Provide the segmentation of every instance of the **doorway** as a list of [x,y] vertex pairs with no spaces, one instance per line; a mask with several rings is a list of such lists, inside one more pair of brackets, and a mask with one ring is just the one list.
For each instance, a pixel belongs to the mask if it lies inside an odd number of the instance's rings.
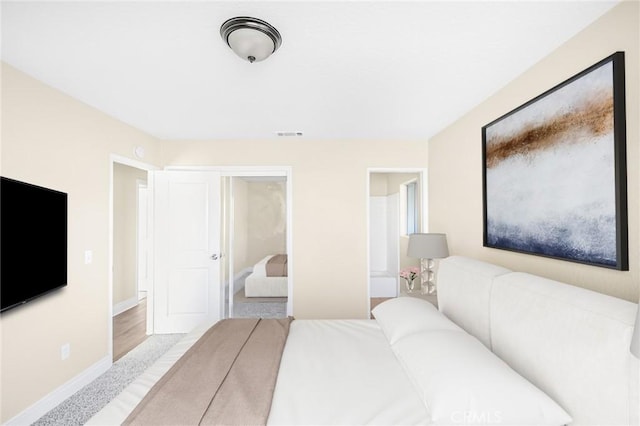
[[111,160],[110,197],[110,270],[109,343],[112,360],[116,361],[145,340],[148,333],[148,319],[147,286],[149,282],[150,237],[149,208],[150,198],[147,191],[149,179],[148,172],[155,167],[129,159],[112,156]]
[[419,266],[419,259],[409,258],[406,254],[408,245],[409,235],[413,233],[426,232],[426,169],[369,169],[367,190],[368,204],[367,215],[369,248],[368,253],[369,276],[368,283],[369,303],[370,309],[387,299],[400,296],[402,289],[399,274],[402,269]]
[[271,266],[267,272],[267,263],[288,258],[287,245],[287,176],[233,176],[226,178],[225,182],[227,195],[223,208],[228,219],[222,233],[228,255],[225,267],[228,277],[226,281],[226,312],[228,317],[243,318],[283,318],[287,316],[287,309],[289,288],[287,268],[283,265],[280,276],[272,276]]

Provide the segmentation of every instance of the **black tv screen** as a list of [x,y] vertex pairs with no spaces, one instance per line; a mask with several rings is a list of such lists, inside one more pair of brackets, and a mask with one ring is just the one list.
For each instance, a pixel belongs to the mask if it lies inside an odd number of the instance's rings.
[[1,176],[0,183],[0,312],[13,308],[67,284],[67,194],[62,192],[37,186],[7,178]]

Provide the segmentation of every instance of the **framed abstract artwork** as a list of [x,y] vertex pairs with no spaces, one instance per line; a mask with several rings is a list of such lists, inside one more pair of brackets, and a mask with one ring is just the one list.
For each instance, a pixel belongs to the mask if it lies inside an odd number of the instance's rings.
[[617,52],[492,122],[482,128],[483,158],[483,190],[484,246],[560,259],[621,270],[628,270],[628,256],[624,52]]

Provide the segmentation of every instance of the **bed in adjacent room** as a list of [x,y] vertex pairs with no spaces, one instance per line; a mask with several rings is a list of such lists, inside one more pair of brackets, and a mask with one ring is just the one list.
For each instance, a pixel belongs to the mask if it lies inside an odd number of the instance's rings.
[[[392,299],[374,308],[375,320],[225,320],[193,331],[90,421],[89,424],[268,424],[287,425],[310,424],[405,424],[632,425],[638,423],[638,360],[629,351],[638,304],[466,258],[452,257],[441,262],[439,273],[439,310],[424,300],[406,297]],[[238,349],[230,352],[220,350],[224,347]]]
[[286,254],[276,254],[267,256],[254,265],[252,273],[245,279],[245,295],[247,298],[256,297],[288,297],[288,263]]

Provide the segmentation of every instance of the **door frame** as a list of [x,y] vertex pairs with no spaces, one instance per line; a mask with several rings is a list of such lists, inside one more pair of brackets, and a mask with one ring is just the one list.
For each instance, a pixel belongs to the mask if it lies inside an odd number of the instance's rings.
[[[149,263],[148,254],[149,249],[148,244],[148,239],[150,235],[148,223],[150,215],[149,187],[148,178],[146,182],[137,179],[136,182],[136,201],[137,205],[136,228],[136,264],[138,265],[136,268],[136,295],[139,301],[140,299],[140,258],[142,253],[144,253],[146,260],[146,265],[147,282],[148,280]],[[147,241],[141,241],[140,234],[141,224],[140,224],[142,216],[146,220],[147,236]],[[145,195],[147,199],[144,214],[141,214],[141,192],[143,189],[146,193]]]
[[[148,172],[161,169],[153,164],[146,163],[115,154],[111,154],[109,160],[109,215],[108,248],[108,329],[107,336],[108,340],[107,344],[110,362],[112,362],[113,356],[113,290],[114,242],[114,168],[115,164],[119,164],[143,170]],[[147,309],[147,334],[152,334],[153,330],[152,316],[153,312],[152,304],[148,298]],[[153,264],[153,233],[149,234],[149,244],[148,261]],[[153,209],[149,209],[150,211],[148,227],[153,225]],[[149,274],[149,280],[153,284],[153,271],[151,270]],[[151,188],[152,184],[151,179],[147,179],[147,187]],[[147,295],[149,298],[153,285],[151,285]],[[154,202],[151,197],[150,203]],[[152,197],[152,192],[148,195]]]
[[[271,177],[269,176],[285,177],[286,181],[286,189],[285,193],[286,205],[286,249],[288,256],[288,286],[287,315],[292,317],[294,300],[293,293],[294,283],[293,264],[294,260],[293,243],[293,232],[292,221],[293,217],[292,166],[168,166],[163,170],[172,171],[212,171],[219,172],[221,177]],[[233,289],[233,236],[231,236],[229,243],[230,243],[229,273],[227,279],[227,283],[229,289]],[[233,193],[231,196],[233,206]]]
[[367,309],[366,318],[370,317],[371,305],[370,288],[371,284],[370,279],[371,263],[370,242],[371,238],[370,231],[370,205],[369,201],[370,193],[370,179],[372,173],[414,173],[418,174],[418,180],[420,184],[421,213],[420,224],[420,232],[428,232],[428,197],[427,187],[428,181],[427,168],[417,168],[367,168],[366,175],[366,190],[365,195],[366,205],[367,249],[367,304],[366,302]]

